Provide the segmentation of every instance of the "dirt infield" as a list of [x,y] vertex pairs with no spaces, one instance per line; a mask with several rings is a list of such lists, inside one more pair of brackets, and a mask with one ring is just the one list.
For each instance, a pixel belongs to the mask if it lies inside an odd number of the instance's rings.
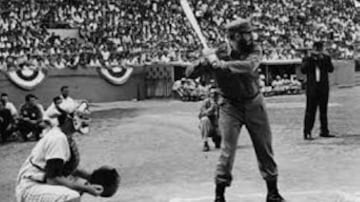
[[[201,103],[190,102],[186,103],[172,100],[152,100],[139,102],[125,102],[101,104],[94,104],[93,122],[91,134],[76,137],[80,148],[82,168],[94,169],[102,165],[110,165],[116,167],[120,172],[122,179],[120,188],[116,195],[111,198],[95,198],[88,195],[84,196],[82,201],[92,202],[167,202],[212,201],[214,167],[219,153],[211,144],[211,151],[207,153],[201,152],[201,146],[197,115]],[[331,91],[329,113],[329,126],[332,133],[337,134],[336,138],[328,139],[318,138],[318,119],[314,133],[315,141],[305,142],[302,138],[302,130],[305,96],[301,95],[266,98],[273,135],[274,148],[280,174],[279,185],[281,190],[287,198],[294,202],[306,201],[329,202],[335,201],[352,202],[357,201],[356,193],[360,192],[360,87],[341,89],[335,89]],[[264,201],[265,193],[265,185],[259,174],[253,149],[247,133],[243,128],[239,141],[237,154],[234,167],[234,181],[232,187],[228,189],[227,194],[230,202],[246,201],[253,202]],[[15,180],[18,170],[35,143],[22,143],[14,142],[0,146],[0,202],[14,202],[14,188]]]

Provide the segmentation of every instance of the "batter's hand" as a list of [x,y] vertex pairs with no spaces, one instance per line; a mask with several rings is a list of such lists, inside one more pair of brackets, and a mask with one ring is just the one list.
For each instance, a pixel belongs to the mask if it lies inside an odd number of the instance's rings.
[[214,69],[225,69],[225,62],[222,60],[219,60],[215,61],[212,63],[211,64]]
[[225,62],[221,60],[220,61],[216,54],[216,49],[204,49],[203,52],[203,54],[213,69],[221,69],[225,68]]
[[211,64],[217,61],[218,59],[216,55],[216,49],[212,49],[208,48],[210,49],[204,49],[202,52],[204,56],[209,62]]
[[88,188],[87,192],[92,195],[95,196],[99,196],[104,190],[103,186],[95,184],[91,184],[87,185],[88,187]]

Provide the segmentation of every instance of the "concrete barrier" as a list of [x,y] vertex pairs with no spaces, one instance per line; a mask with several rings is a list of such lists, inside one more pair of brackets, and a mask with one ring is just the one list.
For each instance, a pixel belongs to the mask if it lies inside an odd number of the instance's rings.
[[335,69],[333,74],[331,74],[330,79],[330,84],[335,85],[336,85],[339,87],[347,87],[355,85],[355,64],[354,60],[334,60],[333,63]]
[[95,68],[73,70],[69,69],[57,70],[49,70],[46,79],[34,89],[30,91],[24,91],[9,81],[5,74],[0,73],[0,92],[4,92],[8,93],[10,98],[14,103],[17,106],[24,102],[24,96],[29,93],[34,94],[39,97],[41,103],[46,106],[51,103],[53,97],[59,95],[61,86],[66,85],[70,87],[71,96],[76,99],[86,99],[92,102],[108,102],[137,99],[138,100],[145,99],[146,92],[145,85],[145,71],[140,67],[135,69],[130,78],[125,84],[119,86],[113,85],[108,82],[101,77]]

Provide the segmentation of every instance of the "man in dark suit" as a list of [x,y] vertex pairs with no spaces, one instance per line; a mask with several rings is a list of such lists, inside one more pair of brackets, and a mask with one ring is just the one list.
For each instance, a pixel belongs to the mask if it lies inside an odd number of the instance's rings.
[[311,131],[314,125],[317,107],[319,107],[320,115],[320,122],[321,128],[320,137],[335,137],[329,133],[328,126],[327,114],[327,110],[329,95],[329,86],[328,73],[334,72],[334,68],[329,55],[323,53],[323,42],[315,42],[313,46],[313,50],[304,58],[302,63],[301,72],[306,75],[307,80],[306,89],[306,107],[304,123],[304,140],[312,140]]

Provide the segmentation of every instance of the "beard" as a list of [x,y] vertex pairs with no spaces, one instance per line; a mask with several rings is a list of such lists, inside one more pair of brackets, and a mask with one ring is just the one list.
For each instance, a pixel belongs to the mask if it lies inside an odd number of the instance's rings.
[[251,41],[243,40],[245,39],[240,39],[237,43],[237,49],[241,52],[251,52],[253,50],[254,44],[252,40]]

